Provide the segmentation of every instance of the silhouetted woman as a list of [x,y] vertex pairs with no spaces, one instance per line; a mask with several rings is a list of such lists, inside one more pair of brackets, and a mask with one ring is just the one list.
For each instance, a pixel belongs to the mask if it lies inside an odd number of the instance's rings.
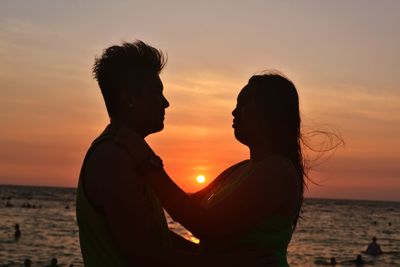
[[221,173],[212,183],[202,190],[190,196],[180,189],[168,176],[162,167],[162,161],[153,154],[143,161],[143,171],[165,208],[174,219],[179,222],[200,239],[200,251],[206,254],[222,253],[244,247],[253,247],[272,252],[279,266],[288,266],[286,256],[287,248],[298,219],[303,199],[304,178],[306,174],[300,144],[301,139],[299,105],[297,90],[291,81],[279,74],[254,75],[238,95],[236,108],[232,111],[235,138],[250,149],[250,158],[234,165]]

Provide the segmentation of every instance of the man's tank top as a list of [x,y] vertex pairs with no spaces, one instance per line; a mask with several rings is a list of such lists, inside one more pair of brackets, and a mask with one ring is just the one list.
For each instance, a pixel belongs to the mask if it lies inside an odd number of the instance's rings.
[[[85,169],[85,163],[91,153],[99,143],[108,140],[114,142],[115,145],[125,149],[129,152],[129,146],[125,145],[122,138],[118,138],[118,133],[108,127],[92,144],[87,153],[82,167],[77,190],[76,209],[77,221],[79,228],[79,234],[81,250],[85,266],[92,267],[110,266],[117,267],[128,266],[126,260],[117,248],[112,236],[110,227],[107,223],[105,215],[91,204],[86,195],[84,189],[83,184]],[[142,192],[145,199],[146,209],[146,218],[150,225],[151,232],[155,240],[154,249],[156,250],[170,247],[170,236],[167,224],[163,210],[157,198],[146,182]],[[134,162],[132,157],[132,168],[134,168]],[[143,179],[143,177],[138,176],[139,179]]]

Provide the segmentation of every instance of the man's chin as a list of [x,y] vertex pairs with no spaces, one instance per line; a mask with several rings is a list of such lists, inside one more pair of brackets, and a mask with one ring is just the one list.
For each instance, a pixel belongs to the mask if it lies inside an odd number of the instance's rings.
[[164,129],[164,125],[163,123],[159,125],[158,126],[151,129],[149,133],[150,134],[156,133],[162,131]]

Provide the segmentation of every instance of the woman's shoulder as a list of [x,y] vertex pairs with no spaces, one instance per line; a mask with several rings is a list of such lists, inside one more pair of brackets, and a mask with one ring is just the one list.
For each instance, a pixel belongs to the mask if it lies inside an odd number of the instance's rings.
[[287,157],[280,155],[276,154],[272,154],[260,160],[255,162],[251,162],[251,164],[257,168],[272,170],[277,170],[287,172],[296,172],[296,169],[294,163]]
[[[269,201],[274,201],[277,203],[281,203],[282,213],[280,214],[291,215],[297,211],[299,202],[296,196],[300,196],[301,192],[301,183],[300,176],[293,162],[287,157],[279,155],[272,155],[263,159],[257,163],[258,165],[254,170],[249,181],[251,184],[255,194],[259,193],[261,195],[269,196]],[[266,201],[266,203],[272,203],[267,201]]]
[[201,190],[191,195],[196,198],[202,196],[206,194],[211,190],[212,190],[218,185],[219,185],[224,182],[229,175],[239,168],[249,163],[249,160],[247,159],[234,164],[229,167],[220,173],[211,183]]
[[245,165],[249,164],[251,162],[249,161],[251,160],[247,159],[245,160],[244,160],[234,164],[223,171],[221,174],[234,170]]
[[299,174],[293,162],[288,158],[284,156],[278,155],[271,155],[256,162],[250,162],[253,166],[253,179],[258,180],[262,183],[276,186],[280,185],[285,187],[291,184],[297,183],[298,178]]
[[230,176],[231,174],[236,172],[236,171],[241,169],[243,167],[247,166],[250,162],[251,161],[247,159],[239,162],[229,167],[222,172],[216,177],[215,181],[222,181],[226,178]]

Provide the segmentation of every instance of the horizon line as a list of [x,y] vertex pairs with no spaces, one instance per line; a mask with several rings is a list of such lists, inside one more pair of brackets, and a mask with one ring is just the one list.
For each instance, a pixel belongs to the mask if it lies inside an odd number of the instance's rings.
[[[319,197],[306,197],[303,199],[322,200],[331,200],[350,201],[368,201],[387,202],[392,202],[399,203],[400,199],[398,200],[393,200],[373,199],[359,199],[353,198],[355,199],[345,198],[339,198],[325,197],[327,198]],[[71,189],[77,189],[77,187],[64,186],[60,186],[40,185],[20,184],[0,184],[0,186],[5,186],[24,187],[31,187],[52,188]],[[192,194],[196,192],[194,192],[187,192],[185,193]]]

